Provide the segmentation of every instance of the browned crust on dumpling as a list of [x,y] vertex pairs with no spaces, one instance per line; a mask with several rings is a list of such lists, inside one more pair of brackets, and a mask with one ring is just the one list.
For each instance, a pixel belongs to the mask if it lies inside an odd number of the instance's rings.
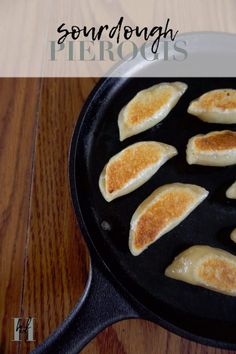
[[195,138],[195,142],[194,143],[196,148],[201,151],[220,151],[224,150],[235,149],[236,147],[236,132],[230,131],[225,131],[221,132],[215,132],[214,134],[210,135],[200,136]]
[[119,190],[128,182],[132,179],[136,177],[141,171],[157,162],[161,156],[161,152],[156,145],[146,143],[148,144],[138,145],[134,148],[127,149],[122,153],[120,157],[109,163],[106,169],[106,188],[109,193]]
[[146,119],[153,115],[165,105],[166,105],[173,94],[174,88],[168,85],[158,89],[158,94],[156,93],[157,89],[155,90],[151,90],[142,94],[142,95],[135,98],[134,101],[129,103],[129,107],[127,119],[126,117],[125,122],[131,125],[135,125],[140,123]]
[[174,191],[166,192],[157,202],[150,206],[140,218],[136,227],[135,234],[135,239],[134,244],[137,249],[143,248],[146,245],[151,243],[155,239],[157,234],[171,221],[175,218],[179,218],[194,200],[194,195],[187,191]]
[[229,292],[236,289],[236,266],[232,261],[228,260],[218,257],[213,257],[212,259],[210,258],[202,262],[198,269],[197,273],[199,278],[206,284],[215,288],[219,290]]
[[202,109],[208,111],[213,110],[211,109],[217,108],[222,110],[231,109],[236,109],[236,90],[230,89],[225,89],[223,90],[215,90],[208,93],[204,95],[199,98],[199,102],[196,104]]

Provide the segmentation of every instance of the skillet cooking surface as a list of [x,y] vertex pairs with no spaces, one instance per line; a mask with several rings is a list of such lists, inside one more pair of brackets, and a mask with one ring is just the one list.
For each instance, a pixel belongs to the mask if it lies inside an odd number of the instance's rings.
[[[75,170],[75,191],[78,197],[77,215],[80,220],[85,237],[94,244],[97,251],[113,274],[128,291],[147,308],[172,324],[198,335],[222,341],[235,342],[236,318],[236,298],[220,294],[165,277],[164,270],[180,252],[193,245],[204,244],[221,248],[236,254],[236,245],[229,239],[229,233],[236,225],[235,201],[225,198],[225,190],[236,178],[236,166],[220,168],[188,165],[185,156],[186,145],[189,138],[196,134],[225,129],[235,130],[236,125],[221,125],[205,123],[186,113],[189,102],[209,90],[219,88],[236,88],[235,79],[223,78],[176,78],[172,79],[132,78],[110,78],[103,81],[90,97],[81,115],[77,129],[76,161]],[[164,184],[174,182],[195,183],[210,191],[210,196],[177,227],[163,237],[137,257],[131,255],[128,246],[129,223],[133,213],[141,202],[155,189]],[[98,186],[99,175],[109,158],[132,143],[144,140],[154,140],[173,145],[178,149],[178,155],[170,160],[145,184],[134,192],[108,203],[103,199]],[[127,139],[123,142],[119,141],[117,119],[120,109],[140,90],[163,81],[182,81],[188,84],[188,89],[172,111],[161,123],[145,132]]]

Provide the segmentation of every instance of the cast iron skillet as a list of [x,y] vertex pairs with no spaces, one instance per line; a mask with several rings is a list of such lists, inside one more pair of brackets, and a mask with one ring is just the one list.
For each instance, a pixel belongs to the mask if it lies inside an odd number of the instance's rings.
[[[235,226],[235,202],[225,198],[225,189],[234,181],[236,174],[235,166],[222,168],[197,166],[189,166],[185,159],[185,150],[188,139],[195,134],[224,129],[236,129],[235,125],[228,126],[204,123],[186,113],[189,102],[208,90],[227,87],[236,88],[235,79],[177,78],[106,78],[99,83],[89,97],[81,113],[76,126],[71,144],[69,172],[72,199],[77,218],[91,254],[91,269],[88,284],[82,298],[62,325],[41,345],[33,351],[34,354],[45,353],[78,353],[97,333],[110,324],[125,318],[142,318],[153,321],[170,330],[186,338],[208,345],[232,349],[236,349],[236,298],[219,294],[205,289],[170,279],[164,276],[164,271],[176,255],[192,245],[204,244],[222,248],[232,253],[236,253],[236,247],[229,238],[229,233]],[[157,186],[172,182],[194,183],[205,187],[210,193],[209,197],[186,219],[177,227],[163,237],[138,257],[131,256],[128,247],[129,220],[137,207]],[[168,162],[144,185],[130,194],[108,203],[103,198],[98,187],[98,178],[103,167],[111,156],[132,143],[144,140],[155,140],[174,145],[178,150],[179,154]],[[118,137],[117,117],[120,110],[133,96],[138,91],[159,82],[178,80],[185,82],[190,86],[187,91],[165,120],[148,131],[128,139],[121,143]]]

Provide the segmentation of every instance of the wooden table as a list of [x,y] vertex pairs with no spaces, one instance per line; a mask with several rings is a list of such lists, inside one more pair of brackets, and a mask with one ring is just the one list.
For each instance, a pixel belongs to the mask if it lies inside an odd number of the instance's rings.
[[[1,180],[0,217],[0,280],[1,284],[0,297],[0,354],[27,353],[50,334],[63,320],[78,300],[84,288],[88,273],[88,253],[76,222],[70,199],[67,170],[68,158],[68,150],[73,129],[80,109],[97,80],[90,78],[86,79],[0,79],[0,86],[0,172]],[[203,354],[207,353],[211,354],[230,353],[230,351],[220,350],[193,343],[168,332],[157,325],[141,320],[127,320],[111,326],[101,333],[83,350],[83,354],[181,354],[188,353]],[[13,317],[28,317],[35,316],[35,342],[13,342]]]

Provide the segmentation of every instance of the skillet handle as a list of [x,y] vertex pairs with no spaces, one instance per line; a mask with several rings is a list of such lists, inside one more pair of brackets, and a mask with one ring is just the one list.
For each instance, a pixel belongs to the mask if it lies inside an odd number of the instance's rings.
[[91,261],[89,278],[84,292],[79,302],[74,308],[68,317],[56,331],[41,344],[32,351],[31,354],[76,354],[80,352],[88,342],[92,339],[101,331],[108,326],[123,319],[134,318],[140,317],[130,303],[125,299],[125,295],[121,294],[120,290],[116,289],[110,280],[106,270],[104,272],[104,266],[98,261]]

